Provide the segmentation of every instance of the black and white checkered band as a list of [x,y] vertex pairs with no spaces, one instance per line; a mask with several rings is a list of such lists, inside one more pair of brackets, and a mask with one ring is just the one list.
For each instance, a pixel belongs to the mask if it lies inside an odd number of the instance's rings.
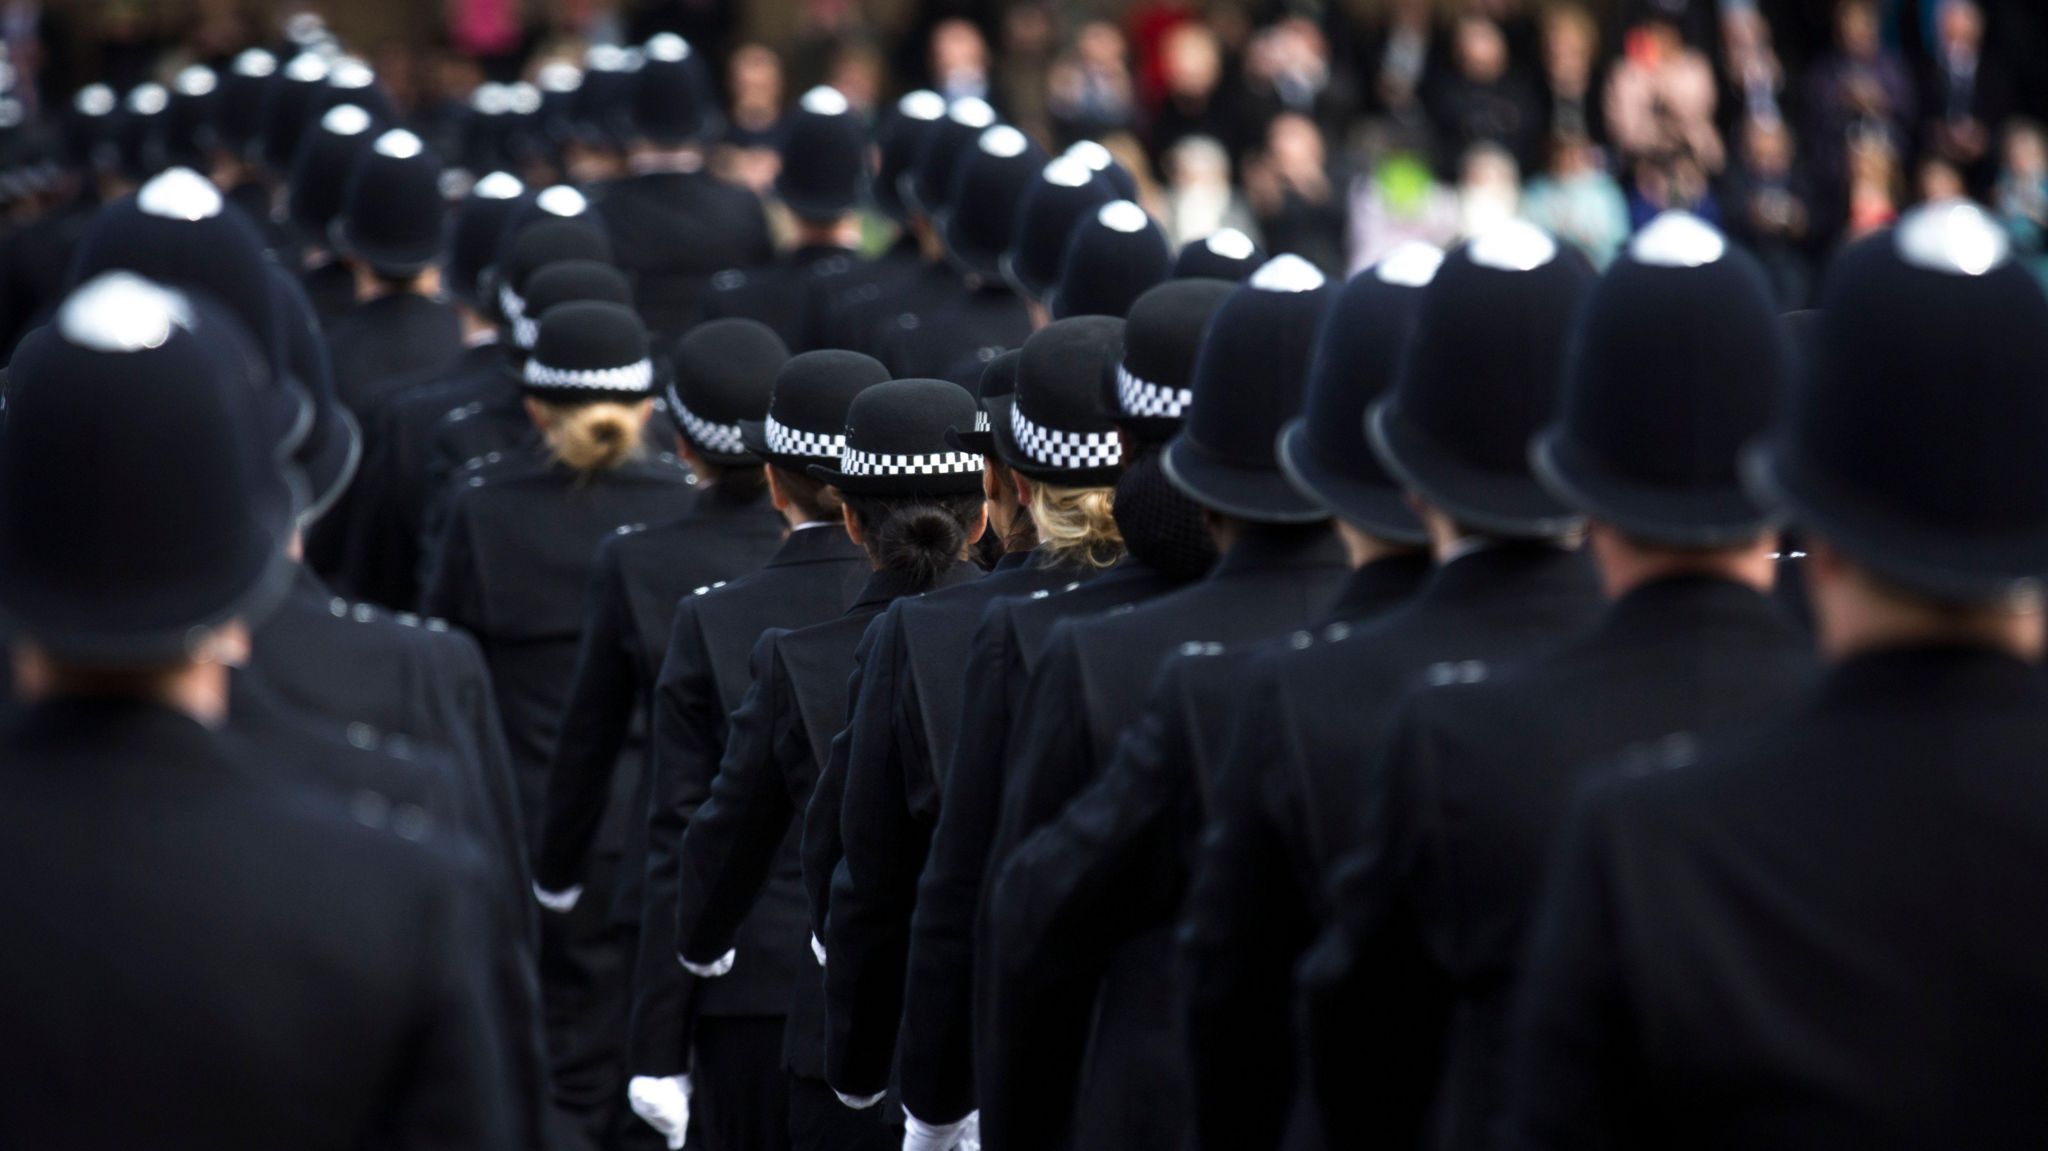
[[1119,465],[1122,445],[1115,431],[1079,433],[1050,428],[1033,421],[1013,404],[1010,413],[1011,433],[1024,454],[1040,465],[1064,471],[1089,471]]
[[1125,415],[1134,417],[1179,419],[1183,417],[1193,397],[1192,390],[1168,388],[1136,377],[1119,365],[1118,374],[1118,390],[1120,405]]
[[848,447],[842,454],[840,470],[848,476],[943,475],[983,471],[983,457],[979,454],[955,451],[926,454],[902,454],[872,453]]
[[763,432],[769,450],[774,454],[837,461],[844,451],[846,437],[842,434],[826,434],[807,431],[782,424],[770,413],[765,420]]
[[740,455],[746,452],[742,431],[738,425],[714,422],[695,413],[682,404],[679,397],[672,388],[669,401],[672,414],[693,441],[706,450],[725,455]]
[[531,350],[537,341],[538,331],[538,321],[520,314],[511,316],[515,345],[522,350]]
[[515,322],[525,318],[525,301],[513,289],[509,284],[500,284],[499,289],[499,297],[498,301],[501,313]]
[[975,426],[975,432],[985,433],[992,430],[992,424],[986,409],[976,411]]
[[654,375],[652,362],[644,359],[637,363],[604,369],[561,369],[552,367],[535,360],[528,360],[524,370],[524,380],[528,385],[547,388],[580,389],[619,393],[632,392],[645,393],[651,391]]

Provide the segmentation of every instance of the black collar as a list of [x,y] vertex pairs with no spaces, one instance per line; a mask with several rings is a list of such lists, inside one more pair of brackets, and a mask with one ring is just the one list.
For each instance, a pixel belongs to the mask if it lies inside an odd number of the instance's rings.
[[1418,602],[1436,608],[1452,608],[1472,602],[1490,602],[1510,588],[1520,597],[1529,589],[1549,587],[1568,592],[1593,591],[1597,581],[1590,561],[1578,551],[1543,542],[1503,541],[1466,553],[1439,567],[1418,596]]
[[928,586],[920,586],[915,579],[906,573],[890,570],[875,571],[869,578],[849,609],[849,614],[887,604],[903,597],[931,592],[973,581],[983,574],[971,562],[961,561],[955,564],[935,582]]
[[1208,579],[1230,579],[1267,571],[1286,571],[1305,568],[1346,566],[1346,559],[1341,540],[1327,524],[1306,527],[1296,526],[1277,527],[1257,526],[1250,527],[1220,560]]
[[1769,598],[1755,589],[1726,578],[1701,574],[1686,574],[1655,580],[1632,589],[1611,606],[1599,626],[1599,635],[1605,639],[1655,645],[1677,640],[1678,636],[1706,628],[1767,631],[1793,637],[1792,624]]
[[1992,648],[1960,644],[1929,644],[1880,649],[1852,657],[1829,671],[1820,698],[1821,711],[1880,711],[1886,713],[1936,711],[2041,711],[2048,708],[2048,684],[2038,666]]
[[861,550],[837,524],[792,530],[766,566],[775,567],[825,562],[847,562],[864,558]]
[[1353,623],[1376,616],[1406,602],[1424,585],[1433,569],[1433,562],[1426,552],[1390,556],[1370,562],[1355,570],[1346,582],[1337,602],[1328,613],[1332,621]]

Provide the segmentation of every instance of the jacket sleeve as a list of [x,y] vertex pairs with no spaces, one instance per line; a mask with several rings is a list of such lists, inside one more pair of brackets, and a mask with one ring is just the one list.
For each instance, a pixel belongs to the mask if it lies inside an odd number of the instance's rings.
[[471,520],[466,500],[452,496],[444,524],[439,527],[422,598],[423,614],[442,618],[474,634],[484,631],[484,607],[478,586]]
[[649,769],[653,774],[647,814],[648,832],[642,924],[629,1025],[628,1072],[634,1075],[669,1076],[687,1071],[691,991],[696,979],[676,961],[677,866],[680,843],[693,818],[708,796],[725,748],[725,716],[697,620],[696,602],[686,598],[679,606],[654,694]]
[[1431,1098],[1440,1078],[1452,991],[1428,950],[1410,881],[1420,847],[1415,812],[1421,798],[1414,784],[1429,750],[1427,733],[1416,723],[1412,696],[1398,711],[1388,739],[1363,765],[1361,821],[1355,841],[1331,871],[1329,924],[1299,967],[1298,980],[1311,1087],[1329,1136],[1337,1146],[1359,1137],[1422,1141]]
[[[806,806],[800,845],[802,877],[809,906],[815,947],[826,940],[834,874],[845,856],[840,818],[846,783],[851,727],[835,735],[826,751]],[[869,624],[855,650],[852,670],[847,687],[847,716],[855,716],[871,654],[878,640],[893,633],[893,614],[885,612]],[[893,640],[883,640],[885,649]]]
[[694,964],[710,965],[732,950],[739,927],[762,893],[782,841],[798,812],[777,757],[778,744],[786,743],[784,728],[802,726],[783,697],[786,690],[774,652],[780,631],[764,635],[752,653],[753,682],[742,704],[732,713],[725,752],[707,798],[690,821],[678,852],[677,956]]
[[1024,675],[1010,652],[1008,614],[999,602],[988,610],[975,635],[965,673],[960,734],[927,860],[919,879],[909,944],[898,1075],[905,1109],[924,1122],[939,1124],[960,1121],[974,1110],[974,942],[991,842],[999,819],[1013,698]]
[[1048,720],[1017,725],[1008,753],[1003,810],[992,858],[1001,861],[1036,829],[1051,821],[1096,774],[1097,763],[1076,636],[1072,627],[1064,623],[1055,629],[1027,688],[1022,715]]
[[616,548],[608,541],[601,551],[586,590],[581,639],[568,701],[550,769],[540,837],[534,867],[536,884],[547,891],[562,891],[578,883],[587,867],[593,843],[609,802],[612,780],[641,691],[630,648],[632,624]]
[[846,789],[840,820],[845,855],[832,892],[825,977],[828,1019],[825,1061],[828,1082],[839,1092],[854,1096],[872,1096],[888,1088],[902,1010],[910,924],[917,882],[931,839],[930,814],[935,792],[906,651],[898,625],[892,642],[878,640],[866,662],[848,733]]

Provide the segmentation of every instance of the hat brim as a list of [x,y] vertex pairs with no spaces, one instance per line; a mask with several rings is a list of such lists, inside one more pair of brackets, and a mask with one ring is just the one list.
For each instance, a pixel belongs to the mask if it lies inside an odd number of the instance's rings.
[[1466,529],[1504,537],[1546,539],[1566,535],[1581,526],[1583,517],[1550,494],[1531,474],[1505,473],[1477,468],[1454,455],[1404,417],[1389,400],[1382,400],[1371,409],[1366,420],[1368,439],[1386,470],[1406,488],[1414,491]]
[[748,450],[749,462],[770,465],[802,475],[808,475],[811,467],[820,466],[822,457],[799,455],[775,452],[768,446],[765,421],[735,421],[741,430],[743,441]]
[[1052,289],[1050,284],[1034,286],[1017,268],[1014,251],[1005,251],[996,258],[997,269],[1002,279],[1012,290],[1025,299],[1043,304],[1045,295]]
[[1407,545],[1422,545],[1428,542],[1427,533],[1401,489],[1351,476],[1319,456],[1308,438],[1306,420],[1298,417],[1283,428],[1277,440],[1277,456],[1283,473],[1303,494],[1330,509],[1336,516],[1380,539]]
[[903,498],[938,497],[976,495],[983,492],[983,470],[978,468],[971,472],[902,476],[854,476],[828,466],[813,464],[806,469],[811,477],[848,495]]
[[308,500],[299,514],[300,527],[306,528],[322,519],[333,507],[357,475],[363,455],[363,439],[358,422],[346,408],[337,403],[320,412],[316,418],[313,432],[296,456],[297,465],[306,478]]
[[1965,603],[1991,602],[2048,579],[2048,529],[2002,533],[1964,533],[1906,520],[1829,478],[1781,442],[1768,440],[1752,445],[1742,460],[1744,483],[1765,505],[1783,509],[1803,530],[1826,540],[1883,578],[1939,599]]
[[962,430],[957,428],[949,428],[945,435],[947,442],[957,450],[985,456],[996,455],[1000,462],[1008,463],[997,450],[993,434],[989,431]]
[[1163,472],[1177,489],[1210,510],[1252,521],[1275,523],[1305,523],[1328,519],[1331,512],[1301,494],[1277,468],[1243,465],[1219,459],[1195,443],[1184,431],[1167,445],[1161,457]]
[[1554,427],[1540,434],[1530,447],[1530,462],[1537,479],[1556,497],[1592,517],[1644,542],[1677,548],[1704,549],[1734,546],[1755,539],[1774,527],[1774,518],[1763,511],[1738,484],[1712,488],[1677,489],[1647,485],[1619,476],[1562,433],[1562,429]]
[[[760,459],[749,450],[737,453],[718,451],[706,446],[686,428],[676,414],[682,406],[675,388],[673,373],[668,371],[666,380],[661,382],[659,393],[664,400],[664,413],[670,426],[692,451],[709,463],[725,467],[737,467],[761,463]],[[663,375],[661,365],[666,361],[656,358],[657,379]],[[735,420],[735,425],[741,427],[742,443],[746,440],[744,425]]]
[[344,218],[338,217],[329,224],[329,239],[334,249],[345,256],[368,266],[379,275],[393,278],[417,276],[438,262],[442,253],[442,244],[438,237],[411,244],[389,245],[363,242],[352,234]]

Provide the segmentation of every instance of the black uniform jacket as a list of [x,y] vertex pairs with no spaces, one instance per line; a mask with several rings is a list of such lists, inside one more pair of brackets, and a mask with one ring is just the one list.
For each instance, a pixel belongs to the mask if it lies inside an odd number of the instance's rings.
[[238,1147],[467,1149],[510,1145],[513,1106],[489,1009],[484,912],[460,865],[371,804],[348,811],[286,782],[277,765],[244,760],[232,742],[184,716],[143,702],[62,700],[37,705],[4,739],[0,752],[0,868],[19,881],[0,885],[0,912],[23,945],[0,948],[0,975],[14,991],[0,1008],[0,1144],[55,1149],[117,1147],[138,1140],[176,1151]]
[[543,800],[547,769],[567,702],[582,622],[582,598],[601,543],[623,526],[673,519],[688,510],[693,497],[683,467],[658,459],[635,460],[608,472],[584,476],[553,462],[520,457],[467,479],[450,506],[435,573],[428,583],[425,608],[468,630],[481,645],[492,677],[531,838]]
[[1980,648],[1927,646],[1870,652],[1835,668],[1796,718],[1708,747],[1695,764],[1683,744],[1622,758],[1619,775],[1583,791],[1552,866],[1522,999],[1526,1023],[1511,1062],[1509,1146],[1595,1148],[1630,1146],[1785,1148],[2037,1147],[2048,1124],[2048,886],[2038,881],[2048,863],[2048,690],[2037,667]]
[[762,492],[734,496],[724,485],[699,487],[694,507],[680,519],[625,531],[603,542],[586,592],[583,627],[567,708],[550,770],[534,878],[542,888],[557,892],[580,882],[603,823],[614,832],[602,839],[613,852],[624,839],[632,869],[619,887],[627,921],[638,921],[640,853],[631,849],[644,841],[648,777],[643,769],[644,738],[634,738],[628,771],[616,771],[633,735],[644,736],[648,704],[666,647],[677,602],[695,590],[757,570],[781,545],[787,526]]
[[453,306],[412,292],[396,292],[360,303],[326,327],[327,342],[333,364],[336,392],[342,402],[361,417],[395,389],[417,381],[422,373],[437,373],[451,368],[464,351],[461,321]]
[[1052,590],[1094,578],[1101,570],[1055,561],[1047,552],[1012,553],[987,577],[952,589],[900,601],[875,622],[847,730],[843,807],[838,815],[844,857],[832,876],[826,986],[831,1025],[827,1050],[828,1078],[836,1090],[856,1097],[881,1093],[889,1084],[902,1010],[910,928],[918,883],[941,807],[945,770],[954,760],[964,699],[961,668],[971,661],[977,624],[989,604],[1000,598]]
[[1021,346],[1032,330],[1030,315],[1023,301],[1005,286],[988,284],[955,288],[944,302],[919,312],[901,312],[880,357],[899,378],[946,378],[970,387],[976,384],[984,366],[1004,351]]
[[763,205],[751,192],[700,171],[632,175],[594,190],[595,203],[620,265],[634,282],[636,305],[651,331],[668,340],[681,335],[702,318],[701,305],[709,279],[720,270],[766,263],[773,251]]
[[[762,637],[750,658],[753,684],[731,717],[726,751],[708,797],[693,817],[679,847],[678,956],[696,964],[710,964],[734,948],[742,925],[778,870],[786,882],[791,846],[801,835],[799,817],[811,799],[829,744],[844,726],[850,702],[848,682],[862,637],[876,615],[913,588],[898,572],[876,572],[841,617],[793,631],[772,631]],[[809,955],[735,956],[735,966],[750,962],[788,964],[793,998],[785,1042],[785,1066],[800,1077],[823,1080],[823,983]],[[941,581],[941,587],[977,577],[979,571],[961,563]]]
[[[1396,1130],[1422,1146],[1490,1149],[1501,1110],[1500,1075],[1509,1005],[1519,981],[1529,918],[1571,796],[1593,762],[1652,740],[1687,741],[1728,727],[1775,718],[1811,685],[1815,669],[1807,640],[1762,594],[1730,581],[1682,576],[1636,588],[1610,609],[1591,633],[1512,672],[1416,690],[1398,707],[1370,781],[1359,848],[1340,862],[1334,921],[1303,971],[1312,1072],[1333,1144]],[[1215,1082],[1238,1069],[1245,1057],[1223,1027],[1212,1036]]]
[[1005,750],[1019,721],[1026,685],[1050,632],[1061,618],[1086,616],[1161,594],[1175,586],[1157,572],[1128,559],[1090,582],[995,601],[987,607],[973,637],[961,680],[962,718],[929,855],[919,878],[909,944],[903,1023],[900,1031],[898,1078],[905,1107],[923,1121],[938,1123],[958,1122],[974,1109],[972,1026],[975,934],[991,842],[997,832],[1005,774]]
[[[1188,1038],[1207,1059],[1218,1018],[1237,1028],[1248,1048],[1238,1061],[1234,1089],[1273,1115],[1286,1115],[1296,1082],[1289,1028],[1294,966],[1326,912],[1323,881],[1336,856],[1355,841],[1368,764],[1379,748],[1388,714],[1411,683],[1481,674],[1488,665],[1528,658],[1587,629],[1604,608],[1591,563],[1577,553],[1541,543],[1485,545],[1440,567],[1408,606],[1366,628],[1325,630],[1302,647],[1273,648],[1246,668],[1238,730],[1214,774],[1212,805],[1186,904],[1183,938],[1193,1012]],[[1220,1114],[1221,1100],[1198,1114],[1204,1138],[1219,1127],[1236,1132],[1254,1120]],[[1241,1136],[1270,1144],[1277,1132]],[[1197,1077],[1198,1100],[1211,1081]],[[1206,1061],[1195,1068],[1201,1077],[1213,1070]]]
[[[1030,972],[1029,983],[1055,972],[1082,988],[1096,986],[1097,1020],[1086,1056],[1079,1046],[1060,1055],[1061,1065],[1086,1067],[1076,1118],[1076,1147],[1172,1147],[1184,1144],[1190,1123],[1183,1040],[1176,1025],[1170,982],[1159,977],[1171,958],[1170,934],[1183,902],[1206,806],[1204,787],[1232,734],[1243,670],[1258,649],[1228,651],[1206,644],[1196,652],[1169,656],[1161,666],[1142,716],[1126,728],[1107,767],[1054,820],[1037,830],[1012,853],[995,881],[993,996],[1000,1001],[1019,987],[1008,979],[1012,971]],[[1353,573],[1323,623],[1359,627],[1405,604],[1431,572],[1426,555],[1384,558]],[[1022,1006],[997,1002],[997,1018],[1012,1017]]]
[[[628,1057],[633,1075],[675,1075],[688,1069],[690,1022],[696,1016],[766,1016],[786,1014],[794,973],[751,959],[723,977],[699,981],[676,962],[678,849],[684,833],[708,795],[726,749],[728,716],[740,705],[750,684],[749,654],[762,633],[825,622],[845,610],[871,574],[866,555],[835,522],[794,530],[763,569],[716,587],[704,586],[678,603],[653,703],[645,885]],[[808,934],[792,841],[789,858],[780,860],[759,902],[737,931],[735,949],[750,957],[804,954]]]
[[[995,914],[1003,902],[996,881],[1011,851],[1098,777],[1123,730],[1138,717],[1159,664],[1182,644],[1241,644],[1261,641],[1322,617],[1337,600],[1349,571],[1341,544],[1329,526],[1250,529],[1204,580],[1129,609],[1059,623],[1032,678],[1012,747],[1001,823],[993,852],[980,987],[993,991]],[[1053,1145],[1067,1132],[1079,1067],[1045,1062],[1040,1053],[1068,1058],[1086,1041],[1094,980],[1074,981],[1072,972],[1043,972],[1045,979],[1009,983],[1000,999],[986,994],[978,999],[976,1068],[984,1136],[994,1147],[1023,1148]],[[1028,1018],[996,1013],[997,1006],[1023,1010]]]
[[724,270],[711,277],[702,307],[702,319],[738,318],[753,319],[774,329],[793,353],[829,346],[819,343],[823,321],[816,313],[824,299],[818,286],[826,282],[851,288],[854,280],[871,278],[871,264],[839,245],[805,245],[793,249],[762,265]]

